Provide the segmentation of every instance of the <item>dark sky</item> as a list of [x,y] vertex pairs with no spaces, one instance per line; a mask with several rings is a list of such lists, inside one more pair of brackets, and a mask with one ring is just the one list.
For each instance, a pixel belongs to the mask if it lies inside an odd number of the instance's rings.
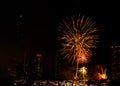
[[[0,27],[0,40],[1,38],[0,47],[0,71],[6,71],[13,63],[17,63],[22,62],[22,57],[23,59],[25,49],[27,49],[27,55],[28,53],[30,57],[31,53],[40,52],[40,51],[45,54],[45,59],[46,57],[47,63],[45,64],[52,63],[52,60],[49,59],[55,58],[57,54],[57,50],[59,46],[57,41],[56,40],[57,32],[56,28],[57,28],[59,22],[67,16],[79,15],[80,14],[84,15],[89,16],[95,21],[97,25],[100,29],[100,43],[96,52],[97,53],[95,57],[94,61],[99,63],[103,62],[104,63],[111,61],[107,58],[110,58],[110,42],[113,40],[119,40],[119,18],[120,20],[119,13],[119,7],[117,3],[118,2],[114,2],[94,1],[83,1],[79,0],[69,1],[59,0],[53,1],[49,0],[49,1],[46,0],[37,2],[33,1],[24,2],[20,1],[12,3],[7,3],[5,2],[3,6],[2,4],[1,17],[2,24]],[[51,69],[52,67],[53,63],[50,67]],[[49,60],[51,61],[49,63],[48,59]]]

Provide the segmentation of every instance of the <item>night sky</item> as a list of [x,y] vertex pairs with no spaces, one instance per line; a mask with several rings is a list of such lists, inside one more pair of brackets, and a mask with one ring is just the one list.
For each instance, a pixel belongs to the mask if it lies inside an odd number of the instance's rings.
[[[52,1],[50,0],[48,1],[45,0],[41,2],[23,2],[21,1],[13,3],[3,3],[6,4],[2,6],[1,15],[2,13],[1,18],[2,24],[0,27],[0,41],[1,39],[0,46],[0,70],[2,74],[3,72],[3,77],[7,77],[7,69],[13,65],[18,63],[22,63],[24,54],[26,51],[29,58],[32,54],[39,52],[42,53],[45,58],[46,58],[46,63],[44,64],[51,64],[47,70],[51,73],[54,68],[53,66],[55,61],[54,59],[58,54],[59,44],[56,38],[57,38],[57,30],[56,30],[61,20],[65,18],[67,16],[71,16],[75,15],[77,16],[80,14],[91,17],[96,23],[99,28],[100,32],[99,31],[100,38],[100,42],[98,45],[98,47],[95,52],[94,59],[92,58],[93,62],[99,63],[102,64],[108,64],[110,61],[110,45],[112,41],[118,40],[119,42],[119,19],[120,21],[119,12],[119,8],[117,4],[117,2],[113,2],[93,1],[82,1],[78,0],[70,1],[64,1],[60,0]],[[53,68],[50,71],[49,69]]]

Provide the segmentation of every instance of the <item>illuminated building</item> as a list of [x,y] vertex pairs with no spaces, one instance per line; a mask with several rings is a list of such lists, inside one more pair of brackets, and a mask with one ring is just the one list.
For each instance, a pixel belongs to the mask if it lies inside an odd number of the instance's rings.
[[120,42],[116,42],[112,44],[111,48],[111,52],[112,56],[111,54],[112,58],[111,57],[112,64],[112,69],[111,67],[112,71],[112,79],[118,79],[119,81],[120,77]]
[[42,59],[42,55],[38,53],[36,54],[35,63],[36,61],[35,68],[36,72],[38,77],[41,78],[42,76],[42,63],[41,65]]
[[[43,64],[42,66],[43,57],[41,53],[38,53],[34,52],[31,56],[31,58],[29,62],[29,82],[32,82],[36,80],[40,80],[43,76],[42,77],[43,70],[43,66],[42,68]],[[31,80],[31,78],[32,78],[32,79]]]

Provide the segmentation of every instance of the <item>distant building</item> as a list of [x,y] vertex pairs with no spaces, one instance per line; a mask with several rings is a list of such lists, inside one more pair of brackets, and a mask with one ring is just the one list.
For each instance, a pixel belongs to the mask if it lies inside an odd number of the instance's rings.
[[36,72],[38,77],[41,78],[42,76],[42,54],[37,53],[36,55],[35,62],[35,72]]
[[112,42],[111,49],[111,58],[112,66],[111,64],[112,68],[111,66],[112,72],[111,70],[112,74],[112,79],[120,79],[120,42],[114,42],[113,44]]
[[[43,76],[42,72],[43,74],[43,66],[42,68],[43,64],[42,66],[43,61],[42,63],[43,57],[41,53],[35,53],[31,55],[31,58],[29,62],[29,66],[28,69],[29,69],[28,73],[30,82],[34,81],[35,80],[40,80]],[[32,78],[32,79],[31,80],[31,78]]]
[[58,80],[60,80],[62,75],[61,76],[62,68],[62,59],[60,57],[56,57],[56,65],[55,74],[55,78]]
[[68,67],[68,62],[66,61],[64,61],[66,60],[59,56],[57,57],[56,58],[56,67],[55,76],[57,80],[62,80],[66,79],[64,73],[63,74],[64,70],[65,69]]

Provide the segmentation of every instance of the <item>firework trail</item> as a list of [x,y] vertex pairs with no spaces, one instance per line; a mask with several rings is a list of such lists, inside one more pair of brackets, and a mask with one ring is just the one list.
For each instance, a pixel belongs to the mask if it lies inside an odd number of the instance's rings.
[[61,54],[65,56],[63,57],[69,60],[69,62],[73,62],[72,63],[76,61],[79,61],[79,63],[87,63],[92,54],[91,50],[89,49],[94,48],[96,48],[96,43],[98,43],[98,35],[97,35],[94,33],[98,31],[97,27],[95,27],[95,23],[93,23],[89,17],[87,18],[86,19],[83,15],[81,18],[79,14],[79,16],[76,20],[74,17],[68,18],[65,19],[67,20],[63,20],[63,21],[58,28],[58,29],[61,33],[62,35],[58,37],[58,40],[60,40],[63,42],[61,43],[63,47],[61,50]]

